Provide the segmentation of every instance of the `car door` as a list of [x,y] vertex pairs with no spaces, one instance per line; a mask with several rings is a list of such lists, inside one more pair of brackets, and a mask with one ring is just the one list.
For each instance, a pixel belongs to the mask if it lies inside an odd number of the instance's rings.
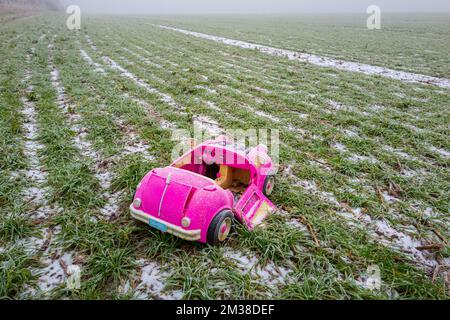
[[238,218],[247,226],[249,230],[251,230],[262,222],[268,215],[276,210],[275,205],[252,183],[243,194],[239,200],[235,208],[236,213]]

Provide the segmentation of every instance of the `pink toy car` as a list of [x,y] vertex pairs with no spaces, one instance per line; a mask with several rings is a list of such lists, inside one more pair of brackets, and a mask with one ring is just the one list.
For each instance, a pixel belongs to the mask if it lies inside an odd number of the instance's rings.
[[203,243],[217,244],[224,241],[229,234],[234,216],[250,230],[262,222],[267,215],[275,211],[276,207],[266,196],[270,195],[274,187],[273,164],[267,153],[267,147],[260,145],[247,151],[239,145],[229,141],[225,137],[220,137],[215,140],[211,140],[195,147],[167,167],[154,169],[149,172],[138,185],[133,202],[130,207],[132,217],[146,223],[159,230],[173,234],[186,240],[199,241]]

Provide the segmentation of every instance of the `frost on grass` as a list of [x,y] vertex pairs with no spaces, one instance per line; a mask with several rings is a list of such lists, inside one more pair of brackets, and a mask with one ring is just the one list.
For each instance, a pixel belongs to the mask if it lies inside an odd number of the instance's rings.
[[248,105],[242,105],[242,107],[257,115],[261,117],[277,123],[279,123],[281,120],[277,117],[273,115],[267,113],[261,110],[256,109]]
[[407,153],[387,145],[382,146],[382,148],[388,152],[393,153],[398,156],[405,159],[419,161],[419,159]]
[[[148,103],[142,99],[135,97],[130,96],[130,95],[126,93],[122,95],[125,99],[130,99],[145,109],[152,118],[158,122],[163,129],[176,129],[177,125],[162,118],[160,114]],[[184,114],[184,111],[179,113]]]
[[207,93],[212,94],[217,94],[217,91],[208,87],[209,86],[201,85],[197,85],[193,87],[196,89],[205,90]]
[[348,106],[346,106],[340,103],[333,100],[328,100],[328,105],[333,109],[337,111],[347,111],[354,112],[355,110],[355,108]]
[[92,50],[96,52],[100,51],[99,50],[98,48],[94,43],[89,35],[85,35],[86,42],[90,45]]
[[[295,187],[300,187],[304,190],[316,196],[320,199],[338,208],[335,213],[346,221],[347,224],[351,227],[359,228],[368,232],[372,239],[378,241],[384,245],[397,250],[410,257],[412,261],[417,261],[421,267],[428,268],[434,267],[437,263],[435,258],[432,253],[425,250],[420,250],[416,248],[424,245],[423,241],[397,229],[393,228],[387,220],[374,220],[367,214],[363,208],[352,208],[346,204],[339,202],[333,193],[320,190],[314,181],[300,180],[289,170],[285,169],[283,174],[290,179]],[[382,197],[386,197],[387,203],[392,203],[399,200],[386,193],[383,193]],[[395,212],[391,211],[394,216]]]
[[83,260],[81,256],[77,256],[72,252],[67,252],[53,243],[55,235],[59,234],[61,229],[55,229],[54,232],[50,233],[40,250],[43,251],[40,260],[42,267],[31,271],[38,277],[37,284],[37,289],[46,296],[50,295],[52,290],[56,289],[58,287],[66,285],[66,281],[70,275],[73,269],[81,270],[81,264]]
[[63,253],[60,251],[54,252],[54,257],[47,257],[41,262],[46,265],[39,273],[38,284],[39,289],[44,292],[48,292],[52,290],[63,283],[67,277],[67,266],[72,265],[72,254],[68,253]]
[[290,269],[282,266],[278,266],[272,262],[270,262],[263,266],[259,264],[259,259],[255,256],[251,256],[226,246],[223,250],[223,257],[238,268],[238,270],[244,274],[248,274],[255,280],[275,291],[281,287],[291,282],[292,282],[291,276],[292,272]]
[[145,142],[141,139],[133,126],[125,123],[122,119],[117,119],[116,121],[120,129],[124,134],[125,138],[124,141],[124,145],[122,153],[122,156],[132,155],[135,154],[139,154],[145,159],[151,161],[155,160],[154,156],[149,153],[150,145]]
[[141,266],[141,271],[138,284],[135,289],[135,294],[136,298],[141,299],[149,299],[172,300],[178,300],[182,298],[183,294],[180,290],[172,291],[165,290],[165,285],[166,279],[171,275],[167,272],[162,270],[161,266],[155,262],[150,262],[143,260],[139,260],[138,262]]
[[201,115],[197,115],[195,116],[194,117],[194,126],[199,129],[204,130],[209,134],[213,136],[217,136],[222,135],[224,131],[216,121],[206,116]]
[[[111,183],[115,176],[113,173],[107,171],[111,169],[108,165],[101,165],[107,163],[102,158],[100,154],[96,152],[92,145],[87,138],[88,128],[82,127],[80,123],[82,117],[77,113],[75,112],[75,108],[68,103],[68,98],[66,95],[66,91],[60,80],[60,75],[58,70],[53,64],[53,58],[51,54],[49,58],[51,73],[51,83],[57,93],[57,104],[69,121],[70,129],[76,133],[73,139],[73,143],[80,151],[82,156],[91,160],[94,166],[94,176],[99,180],[102,191],[102,197],[107,200],[104,207],[100,208],[100,212],[103,216],[111,218],[119,210],[118,201],[121,194],[119,193],[111,193],[109,190]],[[131,153],[134,152],[145,152],[145,145],[135,146],[136,142],[127,147],[131,149],[125,152]],[[133,140],[137,140],[135,136]]]
[[27,285],[21,295],[23,297],[33,297],[41,295],[46,298],[51,296],[52,291],[58,287],[65,285],[65,282],[69,275],[68,269],[75,267],[79,269],[81,259],[70,252],[66,252],[55,243],[55,238],[61,231],[60,226],[53,229],[45,228],[41,230],[42,237],[32,237],[20,241],[19,245],[23,245],[27,253],[31,255],[39,255],[39,259],[40,267],[31,269],[32,274],[36,276],[37,280],[33,286]]
[[[146,59],[146,63],[155,67],[159,69],[163,68],[164,67],[148,59]],[[149,56],[153,56],[154,55],[147,50],[139,46],[135,46],[135,47],[143,52],[147,55]]]
[[[177,126],[161,118],[149,104],[143,100],[135,97],[131,97],[127,94],[122,94],[126,99],[130,99],[137,103],[143,107],[150,112],[152,116],[156,118],[160,123],[161,127],[165,129],[173,129]],[[80,48],[82,54],[87,62],[92,65],[96,67],[97,69],[101,68],[100,73],[105,74],[104,69],[100,67],[98,63],[94,62],[92,58],[83,50]],[[159,93],[156,89],[151,88],[150,86],[136,78],[135,79],[143,86],[148,90],[149,90],[153,93]],[[172,105],[177,104],[168,96],[163,94],[162,100]],[[126,70],[117,65],[114,65],[113,69],[119,70],[123,74]],[[133,75],[128,74],[127,77],[133,77]],[[131,149],[131,153],[133,153]]]
[[358,163],[359,162],[367,162],[373,164],[375,164],[379,162],[377,159],[371,156],[365,156],[352,153],[348,150],[346,146],[340,143],[334,143],[332,146],[333,148],[342,153],[350,153],[348,157],[348,160],[352,162]]
[[114,60],[107,56],[103,56],[103,61],[109,65],[112,69],[116,70],[121,73],[121,75],[127,78],[132,80],[134,82],[139,86],[147,90],[148,92],[159,96],[162,101],[168,104],[176,109],[184,109],[169,95],[161,92],[155,88],[151,86],[146,82],[141,79],[120,65]]
[[[47,174],[40,162],[38,152],[45,147],[38,141],[37,114],[35,104],[26,98],[22,97],[23,109],[21,110],[24,120],[23,126],[25,135],[24,148],[24,154],[28,161],[28,168],[24,173],[28,181],[28,187],[23,190],[23,196],[25,201],[32,210],[28,213],[31,217],[39,219],[46,218],[58,211],[58,208],[50,205],[47,201],[46,196],[49,192],[47,185]],[[31,77],[31,72],[28,71],[25,80],[28,81]],[[33,90],[33,87],[29,86],[26,91],[29,95]]]
[[93,66],[95,67],[94,71],[104,74],[105,72],[105,71],[98,63],[93,61],[93,60],[87,53],[84,49],[80,48],[80,52],[83,58],[88,64]]
[[210,101],[206,101],[207,106],[211,109],[218,111],[222,111],[215,103]]
[[406,82],[431,84],[446,88],[450,88],[450,79],[440,78],[390,69],[382,67],[369,65],[355,62],[351,62],[325,57],[283,49],[226,38],[177,28],[160,25],[155,25],[158,27],[209,40],[222,43],[229,45],[246,49],[255,49],[263,53],[275,56],[284,57],[289,59],[312,64],[317,66],[361,73],[368,75],[376,75],[390,78]]
[[450,159],[450,152],[444,149],[433,147],[435,146],[429,145],[428,147],[430,151],[434,152],[447,159]]

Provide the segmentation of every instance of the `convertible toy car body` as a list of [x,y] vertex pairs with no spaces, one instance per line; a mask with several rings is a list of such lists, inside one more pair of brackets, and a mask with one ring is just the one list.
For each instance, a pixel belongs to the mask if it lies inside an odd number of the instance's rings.
[[267,147],[262,145],[246,150],[241,146],[229,141],[223,136],[194,147],[167,167],[154,169],[147,173],[138,186],[133,201],[130,207],[132,217],[164,232],[168,232],[186,240],[199,241],[204,243],[217,244],[225,240],[229,234],[234,216],[250,230],[262,222],[276,207],[266,196],[270,195],[274,186],[273,165],[271,158],[267,154]]

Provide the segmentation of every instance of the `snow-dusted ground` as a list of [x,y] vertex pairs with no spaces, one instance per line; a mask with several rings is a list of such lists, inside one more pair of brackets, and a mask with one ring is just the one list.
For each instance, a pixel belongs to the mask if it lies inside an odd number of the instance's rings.
[[[122,152],[116,156],[106,159],[94,149],[92,145],[87,139],[87,135],[88,129],[80,126],[79,122],[81,117],[74,108],[69,105],[64,86],[61,83],[58,69],[53,64],[53,59],[50,54],[50,59],[51,78],[52,84],[58,94],[58,105],[63,111],[69,121],[70,127],[76,134],[74,138],[74,143],[80,150],[83,156],[91,159],[94,164],[94,169],[95,177],[99,180],[102,191],[102,197],[106,200],[106,204],[99,210],[104,217],[109,219],[115,216],[119,209],[119,200],[122,194],[121,192],[111,192],[110,189],[112,182],[116,176],[112,169],[112,165],[118,158],[133,154],[141,154],[145,159],[154,160],[154,157],[149,153],[150,145],[141,140],[139,136],[131,126],[125,125],[122,121],[118,120],[117,124],[124,134],[124,148]],[[84,51],[80,51],[84,59],[90,64],[96,67],[95,71],[104,74],[105,72],[101,66],[93,61],[91,57]],[[52,44],[48,49],[53,49]]]
[[[275,291],[281,286],[283,286],[293,282],[292,273],[291,269],[287,267],[275,265],[273,262],[269,262],[264,266],[260,266],[257,256],[252,256],[226,246],[223,250],[223,257],[237,268],[241,273],[250,275],[253,280],[259,282],[264,285]],[[214,272],[214,269],[210,271]]]
[[114,60],[107,56],[103,56],[103,61],[107,64],[113,69],[119,72],[125,77],[130,79],[134,82],[139,86],[147,90],[148,92],[159,96],[162,101],[168,104],[177,109],[184,109],[178,105],[174,99],[169,95],[161,92],[155,88],[151,86],[146,82],[139,78],[135,75],[120,65]]
[[[37,114],[35,104],[27,98],[23,96],[22,101],[24,107],[21,111],[24,118],[24,125],[23,125],[25,134],[24,149],[24,154],[28,161],[28,168],[25,172],[25,175],[28,180],[28,187],[24,189],[22,193],[25,201],[33,209],[30,213],[30,218],[44,219],[60,211],[60,209],[48,203],[46,197],[49,191],[47,185],[47,174],[40,162],[38,152],[45,147],[38,141],[38,133]],[[24,81],[29,82],[31,75],[31,71],[27,71]],[[33,91],[33,87],[31,85],[27,87],[26,91],[27,95]]]
[[165,284],[166,280],[170,274],[166,271],[164,271],[160,265],[155,262],[150,262],[142,259],[137,262],[140,267],[140,274],[139,279],[135,288],[135,297],[138,299],[151,299],[174,300],[178,300],[182,298],[183,293],[179,290],[171,291],[165,290]]
[[[140,105],[152,114],[155,119],[155,110],[145,101],[139,98],[130,96],[130,95],[126,93],[122,95],[125,99],[129,99]],[[98,70],[99,64],[94,61],[81,47],[80,52],[87,63],[92,66],[96,67],[95,72],[99,72],[103,75],[107,75],[102,67],[101,70]],[[157,119],[163,129],[174,129],[178,126],[161,118],[157,115]],[[152,158],[151,156],[145,155],[146,158]],[[164,99],[169,99],[172,101],[171,97]],[[131,148],[136,150],[140,148]],[[137,135],[133,135],[135,139]],[[134,133],[135,131],[133,128],[132,130]],[[144,143],[140,143],[141,145]],[[122,70],[126,71],[125,69]],[[179,111],[182,112],[184,111]],[[130,152],[133,153],[135,152]]]
[[[47,219],[51,216],[59,213],[63,210],[55,205],[50,205],[46,199],[46,195],[49,191],[47,185],[47,173],[42,166],[39,159],[38,151],[44,147],[38,140],[37,112],[34,103],[24,96],[22,100],[24,106],[22,113],[24,117],[24,129],[25,133],[24,154],[28,161],[28,168],[25,173],[30,186],[23,190],[23,195],[25,200],[32,209],[30,212],[30,218],[37,219]],[[32,269],[31,272],[37,276],[37,288],[40,293],[47,294],[53,289],[62,283],[66,279],[67,273],[64,269],[72,264],[71,255],[64,252],[53,244],[55,234],[59,231],[55,229],[40,228],[41,237],[34,236],[22,240],[15,244],[23,245],[26,251],[29,255],[40,253],[40,262],[43,268]],[[36,288],[28,287],[23,294],[24,296],[36,294]],[[27,71],[24,80],[25,84],[29,82],[32,75],[31,71]],[[26,94],[30,94],[34,89],[31,85],[27,87]],[[27,63],[31,63],[30,56],[27,56]]]
[[440,78],[424,75],[390,69],[382,67],[359,63],[346,61],[325,57],[283,49],[237,40],[197,32],[161,25],[151,25],[204,39],[210,40],[228,45],[234,46],[247,49],[255,49],[261,52],[275,56],[285,57],[291,60],[295,60],[312,64],[323,67],[329,67],[347,71],[357,72],[369,75],[377,75],[406,82],[430,84],[446,88],[450,88],[450,79]]
[[[418,248],[427,244],[422,241],[416,232],[412,234],[400,231],[392,227],[388,221],[383,219],[379,220],[372,219],[370,215],[360,208],[352,208],[339,202],[333,193],[320,190],[316,183],[313,181],[302,180],[292,174],[290,167],[288,167],[284,170],[283,174],[294,183],[295,186],[300,187],[311,194],[317,196],[322,200],[333,205],[339,209],[335,213],[345,220],[350,227],[361,227],[368,231],[373,239],[387,246],[400,251],[410,257],[412,261],[419,263],[420,266],[427,269],[435,267],[438,263],[435,256],[432,253],[425,250],[419,250]],[[394,197],[389,195],[385,192],[383,195],[388,204],[399,200]],[[395,216],[396,214],[393,210],[391,215]]]
[[80,52],[84,60],[87,62],[91,65],[95,66],[95,71],[102,73],[104,73],[105,72],[103,68],[98,63],[94,62],[90,56],[88,55],[84,49],[80,48]]

